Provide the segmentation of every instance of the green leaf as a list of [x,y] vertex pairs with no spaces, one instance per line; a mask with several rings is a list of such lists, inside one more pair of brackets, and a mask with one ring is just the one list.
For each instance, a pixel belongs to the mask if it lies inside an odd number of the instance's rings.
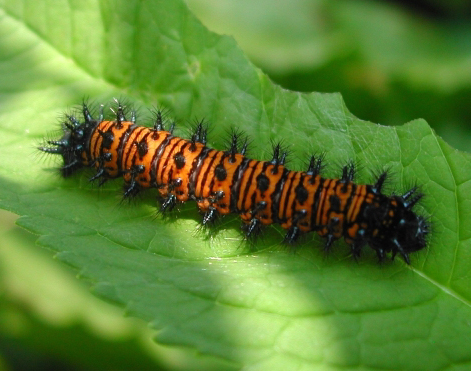
[[62,369],[87,370],[101,370],[105,369],[122,370],[136,369],[143,370],[223,370],[228,368],[225,363],[215,363],[214,357],[199,357],[195,359],[194,352],[182,349],[170,349],[152,341],[152,330],[147,327],[147,323],[135,318],[123,317],[122,309],[107,303],[91,295],[85,282],[77,280],[73,270],[51,258],[51,252],[45,249],[38,249],[34,242],[37,237],[14,224],[16,216],[0,209],[0,238],[2,242],[0,252],[0,352],[5,358],[10,369],[43,369],[45,364],[61,365]]
[[[148,320],[157,332],[157,342],[184,346],[246,366],[271,369],[358,367],[435,369],[456,366],[465,368],[471,362],[470,287],[470,156],[448,147],[421,119],[399,127],[384,127],[360,120],[350,113],[339,94],[301,94],[280,89],[248,61],[232,39],[210,33],[197,21],[180,1],[71,1],[61,6],[56,1],[22,2],[5,0],[0,3],[1,132],[0,206],[22,215],[17,224],[39,235],[38,243],[57,252],[57,258],[76,268],[82,278],[92,283],[94,292],[106,299],[123,305],[130,314]],[[268,227],[253,253],[244,243],[235,218],[225,218],[212,234],[197,230],[199,218],[192,203],[182,206],[178,218],[155,217],[155,192],[150,191],[133,205],[119,203],[120,180],[99,189],[89,184],[85,172],[64,180],[46,169],[57,166],[57,161],[38,162],[34,146],[54,125],[61,112],[80,102],[87,95],[99,104],[114,96],[126,98],[139,105],[164,104],[183,122],[199,117],[212,122],[210,144],[220,149],[231,126],[245,131],[253,141],[251,157],[267,159],[270,141],[283,140],[292,151],[290,167],[299,169],[310,152],[326,152],[328,176],[337,176],[341,165],[350,159],[360,163],[359,182],[372,182],[371,171],[389,167],[394,175],[389,188],[400,192],[417,183],[426,195],[421,212],[432,217],[433,233],[428,248],[413,255],[411,268],[400,261],[378,265],[368,248],[359,264],[352,260],[345,245],[339,242],[329,256],[324,255],[320,238],[308,236],[293,255],[281,245],[282,230]],[[143,109],[140,122],[150,124]]]

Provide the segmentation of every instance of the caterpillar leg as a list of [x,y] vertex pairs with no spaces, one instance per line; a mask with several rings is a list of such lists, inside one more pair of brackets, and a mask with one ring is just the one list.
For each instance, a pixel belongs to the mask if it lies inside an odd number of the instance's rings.
[[177,203],[177,199],[175,195],[173,194],[168,194],[163,200],[161,204],[160,210],[162,213],[165,212],[170,211],[175,207]]
[[245,233],[246,238],[249,239],[253,240],[261,233],[262,229],[262,224],[260,220],[256,218],[251,218],[248,222],[244,222],[241,227],[241,228]]
[[242,229],[243,229],[245,233],[247,238],[253,239],[259,235],[261,231],[262,225],[263,224],[259,218],[257,218],[257,214],[262,211],[267,207],[267,202],[263,201],[259,201],[252,211],[246,212],[241,214],[241,218],[243,221]]
[[202,221],[202,223],[205,227],[206,226],[210,224],[214,224],[219,215],[219,214],[216,208],[211,206],[205,211]]
[[137,176],[141,173],[143,173],[145,169],[143,165],[136,165],[138,166],[133,166],[132,170],[130,171],[131,179],[130,181],[125,183],[124,186],[124,191],[123,196],[124,198],[135,197],[139,192],[142,188],[138,180],[137,181]]
[[385,256],[385,252],[384,249],[380,248],[375,249],[376,252],[378,257],[379,262],[382,262],[384,259],[386,255]]
[[287,232],[284,238],[284,242],[287,242],[288,244],[292,244],[296,242],[299,237],[301,233],[300,229],[296,226],[292,226]]
[[302,230],[298,227],[298,223],[303,219],[305,218],[308,213],[306,209],[302,209],[297,211],[294,215],[291,227],[288,230],[284,238],[284,242],[291,244],[295,243],[299,237],[302,233]]
[[337,229],[340,223],[340,220],[336,217],[330,219],[330,224],[325,227],[322,230],[318,231],[321,236],[325,237],[325,241],[324,250],[327,254],[330,250],[333,244],[338,238],[336,229]]
[[355,260],[357,260],[360,258],[362,249],[366,244],[367,242],[365,237],[365,233],[366,233],[364,229],[360,229],[357,233],[356,239],[354,240],[349,239],[345,239],[346,241],[350,246],[352,255]]

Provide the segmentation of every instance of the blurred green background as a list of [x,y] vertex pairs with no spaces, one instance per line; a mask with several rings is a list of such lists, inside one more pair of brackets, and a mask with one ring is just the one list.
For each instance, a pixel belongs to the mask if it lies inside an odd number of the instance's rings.
[[[467,151],[471,143],[471,53],[471,4],[465,0],[444,1],[436,0],[407,1],[255,0],[187,0],[191,9],[206,26],[217,33],[233,35],[249,58],[275,81],[288,89],[302,91],[341,92],[350,111],[362,119],[389,125],[399,125],[416,118],[425,118],[438,133],[455,148]],[[158,346],[151,341],[151,333],[142,321],[124,318],[123,311],[90,296],[86,284],[75,279],[73,271],[51,259],[51,254],[34,246],[35,237],[14,226],[15,217],[2,211],[0,220],[0,370],[40,370],[44,369],[75,370],[104,369],[222,369],[231,367],[222,362],[197,356],[187,351]]]
[[298,91],[341,92],[349,110],[361,119],[387,125],[400,125],[417,118],[424,118],[451,146],[469,152],[471,137],[471,2],[464,0],[445,1],[433,0],[400,1],[318,0],[188,0],[189,7],[206,26],[217,33],[233,35],[248,57],[274,80],[285,88]]

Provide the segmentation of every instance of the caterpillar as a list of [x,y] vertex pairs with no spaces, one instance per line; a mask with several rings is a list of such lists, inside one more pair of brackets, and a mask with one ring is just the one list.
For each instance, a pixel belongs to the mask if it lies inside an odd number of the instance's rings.
[[364,245],[369,245],[376,253],[380,261],[390,254],[392,260],[398,254],[410,265],[409,254],[425,247],[431,226],[426,217],[414,213],[414,207],[423,196],[415,187],[401,195],[386,195],[381,192],[388,173],[382,171],[374,184],[358,184],[354,183],[355,167],[352,162],[343,167],[341,177],[333,180],[321,176],[322,156],[311,156],[307,171],[293,171],[284,166],[286,155],[279,145],[274,146],[273,157],[269,162],[246,158],[247,142],[239,143],[240,135],[232,133],[229,149],[224,151],[210,148],[206,144],[207,130],[202,123],[197,124],[190,140],[173,135],[173,125],[167,129],[161,112],[157,112],[153,128],[137,125],[135,111],[127,120],[124,106],[117,101],[113,120],[105,120],[102,104],[98,119],[94,118],[86,102],[81,107],[82,121],[69,114],[63,125],[63,136],[57,140],[49,140],[37,148],[41,151],[62,156],[61,174],[66,177],[83,167],[93,167],[97,170],[91,181],[99,179],[100,185],[110,179],[124,177],[124,197],[132,197],[143,189],[156,188],[161,196],[161,211],[171,210],[179,203],[194,200],[203,216],[202,223],[207,226],[220,215],[235,213],[241,216],[243,229],[247,237],[256,236],[264,225],[278,224],[286,231],[285,242],[294,243],[300,235],[313,231],[325,238],[325,249],[329,249],[337,239],[343,238],[350,247],[353,257],[358,258]]

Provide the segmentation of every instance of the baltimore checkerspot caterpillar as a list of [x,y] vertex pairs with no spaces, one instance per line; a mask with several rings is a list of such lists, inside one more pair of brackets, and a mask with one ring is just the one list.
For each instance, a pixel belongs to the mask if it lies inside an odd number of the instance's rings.
[[355,258],[360,256],[363,246],[370,245],[381,261],[389,253],[393,259],[398,253],[409,264],[409,254],[426,247],[430,226],[426,218],[417,214],[413,209],[422,196],[415,187],[401,195],[386,195],[381,192],[388,173],[383,171],[372,185],[354,183],[355,168],[351,162],[343,168],[340,179],[329,179],[321,176],[322,156],[311,156],[307,171],[291,171],[284,166],[286,155],[279,145],[274,146],[273,157],[270,161],[253,160],[245,156],[247,142],[240,145],[240,135],[233,132],[229,148],[225,151],[213,149],[206,145],[207,130],[202,123],[197,124],[190,140],[173,135],[173,125],[166,130],[162,114],[158,111],[152,128],[137,125],[134,111],[128,121],[123,105],[118,102],[113,120],[105,120],[102,107],[99,117],[95,120],[85,102],[82,107],[83,122],[71,114],[63,124],[63,136],[58,140],[48,140],[47,144],[39,147],[41,151],[62,156],[64,163],[61,169],[64,178],[83,167],[95,167],[96,173],[90,180],[100,180],[100,185],[111,178],[124,177],[124,197],[130,197],[147,188],[157,188],[162,199],[161,211],[171,210],[178,203],[194,200],[203,216],[202,223],[207,226],[220,215],[235,213],[240,215],[246,235],[250,237],[257,235],[263,225],[278,224],[287,231],[284,241],[294,243],[301,234],[314,231],[325,238],[325,248],[329,249],[334,241],[343,237]]

